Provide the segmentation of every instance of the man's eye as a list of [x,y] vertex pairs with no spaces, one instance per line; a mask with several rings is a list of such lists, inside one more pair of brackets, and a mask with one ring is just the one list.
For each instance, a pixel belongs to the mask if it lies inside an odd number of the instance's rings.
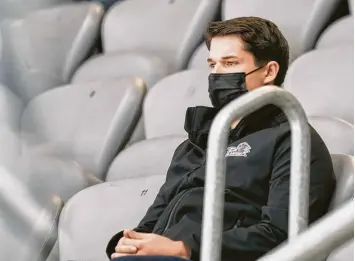
[[234,61],[230,61],[225,63],[227,67],[228,66],[234,66],[238,64],[238,62]]
[[211,68],[214,68],[215,66],[215,64],[209,64],[210,69]]

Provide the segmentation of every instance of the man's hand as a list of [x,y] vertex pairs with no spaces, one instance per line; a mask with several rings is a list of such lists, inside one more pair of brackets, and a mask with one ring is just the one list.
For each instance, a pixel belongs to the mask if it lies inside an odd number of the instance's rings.
[[126,230],[124,233],[124,237],[121,238],[116,248],[116,253],[112,254],[111,258],[117,258],[122,256],[133,255],[159,255],[180,257],[186,259],[190,258],[190,249],[181,241],[173,241],[165,237],[158,235],[149,233],[139,233],[132,230]]

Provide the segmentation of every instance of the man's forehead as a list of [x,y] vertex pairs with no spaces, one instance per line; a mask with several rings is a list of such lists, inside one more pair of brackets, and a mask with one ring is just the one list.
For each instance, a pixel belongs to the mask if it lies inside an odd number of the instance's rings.
[[235,36],[232,37],[226,36],[222,37],[217,37],[212,39],[210,48],[209,57],[210,58],[214,60],[218,59],[226,58],[230,59],[231,58],[237,58],[241,59],[243,57],[243,53],[245,52],[243,49],[243,44],[239,38]]

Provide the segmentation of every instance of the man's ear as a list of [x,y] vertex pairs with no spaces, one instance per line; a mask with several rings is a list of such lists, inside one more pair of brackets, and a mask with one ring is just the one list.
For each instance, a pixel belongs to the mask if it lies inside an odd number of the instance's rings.
[[274,61],[271,61],[265,65],[265,72],[264,85],[273,84],[278,74],[279,70],[279,65],[278,63]]

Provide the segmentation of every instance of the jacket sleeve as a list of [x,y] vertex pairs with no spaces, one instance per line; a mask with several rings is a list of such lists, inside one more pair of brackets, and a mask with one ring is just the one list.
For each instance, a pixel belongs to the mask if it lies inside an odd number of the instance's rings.
[[[261,221],[254,225],[247,227],[243,227],[243,221],[241,226],[223,232],[222,255],[222,260],[239,260],[248,261],[255,260],[282,242],[287,239],[289,198],[291,150],[290,137],[290,133],[280,141],[276,148],[273,161],[273,168],[269,185],[269,195],[266,203],[261,212]],[[311,222],[323,215],[327,210],[334,186],[334,176],[330,156],[323,142],[316,138],[312,140],[312,157],[311,161],[310,208],[309,218]],[[201,225],[193,224],[193,221],[184,219],[180,227],[180,231],[175,234],[173,240],[181,240],[191,248],[192,254],[192,260],[199,260],[198,255],[199,255],[201,239]]]
[[[183,177],[182,177],[176,173],[175,168],[177,164],[178,158],[180,158],[183,153],[183,149],[182,149],[187,141],[186,141],[179,145],[174,154],[169,168],[167,174],[165,182],[160,189],[152,205],[150,206],[145,215],[138,225],[134,230],[137,232],[146,233],[150,233],[152,232],[157,221],[170,201],[174,195],[181,182]],[[123,235],[123,230],[111,237],[106,249],[106,253],[109,258],[115,252],[115,248]]]

